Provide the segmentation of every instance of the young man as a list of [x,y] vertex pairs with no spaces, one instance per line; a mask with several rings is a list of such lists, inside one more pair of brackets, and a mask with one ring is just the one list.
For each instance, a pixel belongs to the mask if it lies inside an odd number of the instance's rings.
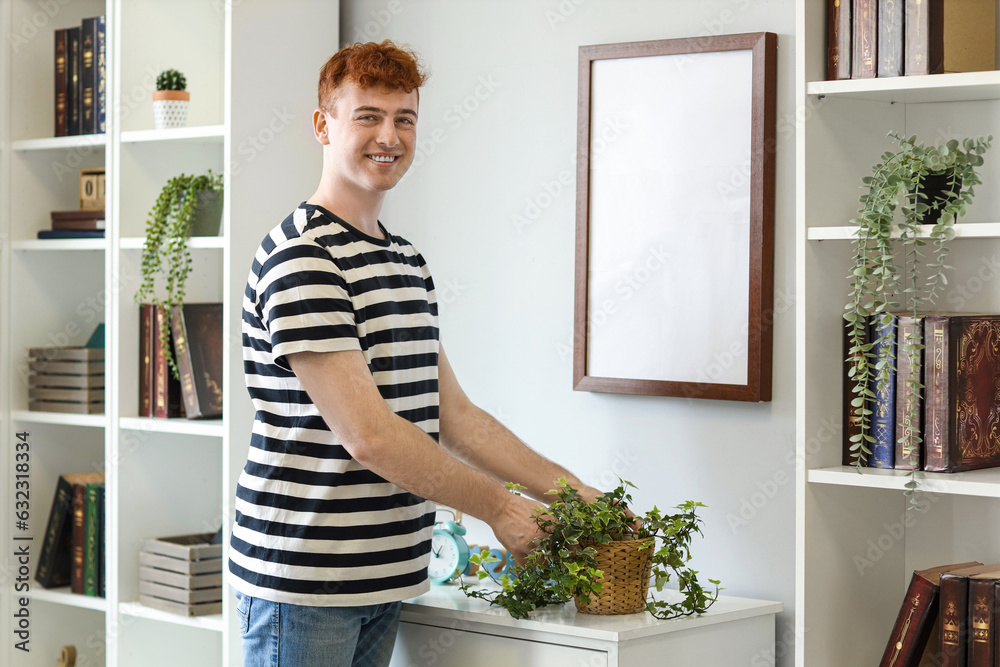
[[423,258],[409,242],[388,232],[377,219],[386,193],[397,184],[414,159],[418,113],[418,89],[425,79],[412,53],[387,42],[351,45],[334,55],[322,69],[313,131],[324,152],[319,189],[266,237],[256,253],[246,289],[243,316],[244,365],[247,384],[256,412],[248,460],[239,481],[229,567],[238,597],[245,665],[388,665],[402,601],[428,591],[427,569],[436,501],[485,520],[516,559],[524,558],[537,531],[531,515],[539,504],[505,491],[504,481],[520,482],[539,501],[562,475],[592,499],[600,493],[533,451],[465,396],[440,345],[434,284]]

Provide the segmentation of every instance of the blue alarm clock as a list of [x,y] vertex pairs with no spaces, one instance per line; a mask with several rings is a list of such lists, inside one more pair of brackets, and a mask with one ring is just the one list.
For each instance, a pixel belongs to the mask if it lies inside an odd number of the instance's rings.
[[436,524],[432,534],[430,563],[428,567],[428,575],[431,582],[441,584],[449,582],[465,571],[468,565],[470,552],[469,547],[463,536],[466,534],[466,528],[455,520]]

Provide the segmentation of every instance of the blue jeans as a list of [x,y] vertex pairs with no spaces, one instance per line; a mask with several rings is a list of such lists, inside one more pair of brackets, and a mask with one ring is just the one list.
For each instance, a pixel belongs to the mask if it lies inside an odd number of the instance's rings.
[[354,607],[316,607],[273,602],[242,594],[234,590],[238,599],[237,610],[241,630],[244,667],[386,667],[390,661],[397,631],[401,606],[400,602]]

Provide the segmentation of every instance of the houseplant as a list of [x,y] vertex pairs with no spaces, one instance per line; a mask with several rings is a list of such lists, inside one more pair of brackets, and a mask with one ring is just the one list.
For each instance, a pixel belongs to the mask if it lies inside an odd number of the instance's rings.
[[[948,282],[944,271],[951,269],[945,262],[956,219],[965,213],[974,196],[974,186],[981,184],[977,170],[983,163],[983,155],[991,145],[992,137],[949,141],[937,146],[926,146],[914,136],[904,137],[891,132],[889,136],[898,144],[898,151],[884,153],[870,176],[863,177],[859,214],[851,223],[857,226],[854,242],[853,264],[848,277],[852,291],[845,308],[849,345],[847,361],[853,396],[851,406],[861,432],[851,436],[852,463],[861,469],[872,452],[871,422],[876,391],[884,390],[895,367],[893,311],[901,310],[914,316],[934,303]],[[906,389],[905,419],[915,424],[918,392],[923,386],[916,377]],[[918,365],[922,342],[908,340],[899,347],[899,353],[911,355],[909,361]],[[920,429],[910,429],[902,443],[908,455],[921,446]],[[866,329],[870,323],[878,323],[876,340],[866,340]],[[883,342],[888,353],[876,363],[875,347]],[[916,488],[915,469],[905,487],[910,496]],[[932,245],[931,261],[925,262],[923,248],[928,244],[925,235]],[[943,183],[930,195],[927,185],[934,178]],[[921,233],[921,223],[934,219],[926,234]]]
[[169,69],[158,74],[156,82],[156,89],[153,93],[154,122],[157,129],[184,127],[186,124],[188,108],[190,100],[190,94],[186,89],[186,78],[180,71]]
[[[548,507],[540,507],[533,518],[545,535],[536,539],[534,548],[522,564],[512,566],[509,571],[498,578],[483,568],[476,573],[480,580],[490,577],[501,586],[500,590],[474,587],[463,582],[462,589],[468,596],[484,599],[507,610],[515,618],[524,618],[534,609],[575,599],[578,611],[594,613],[629,613],[644,610],[662,619],[705,612],[718,598],[720,581],[709,579],[715,590],[709,593],[699,583],[696,571],[689,568],[691,539],[695,533],[701,534],[701,521],[696,515],[697,508],[705,505],[690,501],[677,506],[678,514],[662,514],[656,507],[641,516],[632,516],[627,509],[632,499],[626,488],[635,486],[624,479],[617,488],[591,502],[585,501],[565,479],[559,479],[556,489],[547,492],[556,498]],[[609,547],[620,550],[625,543],[632,543],[648,563],[638,567],[640,574],[626,575],[638,581],[624,581],[621,570],[608,582],[599,566],[602,551]],[[595,608],[608,585],[617,589],[634,588],[639,590],[637,604],[630,609],[610,612]],[[658,591],[675,576],[683,600],[672,603],[662,600],[647,600],[647,587],[651,576]],[[479,566],[497,559],[474,554],[469,560]],[[509,483],[508,487],[516,493],[524,487]]]
[[[169,180],[160,193],[147,218],[146,236],[141,259],[142,282],[135,295],[136,303],[152,302],[169,313],[183,302],[187,278],[191,267],[188,239],[193,233],[214,227],[216,234],[221,216],[222,176],[209,170],[206,174],[194,175],[181,174]],[[179,373],[170,342],[170,318],[166,317],[159,336],[171,371],[179,380]],[[156,280],[159,275],[164,278],[166,296],[161,300],[157,295]]]

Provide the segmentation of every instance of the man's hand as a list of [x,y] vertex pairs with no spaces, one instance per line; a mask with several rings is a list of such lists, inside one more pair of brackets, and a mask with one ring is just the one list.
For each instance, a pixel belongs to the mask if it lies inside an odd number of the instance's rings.
[[491,526],[495,534],[509,554],[513,556],[516,564],[523,564],[525,557],[535,548],[534,539],[544,535],[535,522],[534,518],[536,510],[544,506],[539,503],[511,493],[506,504],[497,521]]

